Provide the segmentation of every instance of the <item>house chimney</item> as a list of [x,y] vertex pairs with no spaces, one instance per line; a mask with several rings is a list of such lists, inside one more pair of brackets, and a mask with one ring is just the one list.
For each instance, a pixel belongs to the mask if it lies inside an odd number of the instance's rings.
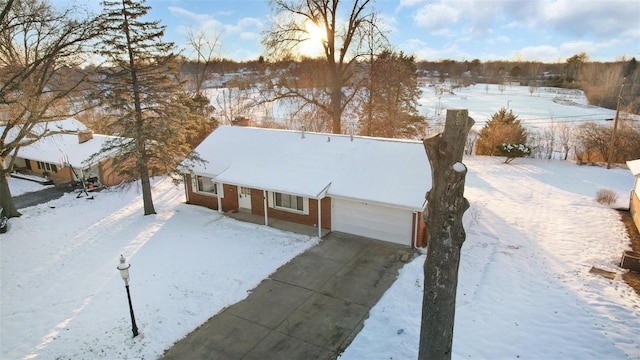
[[91,130],[82,130],[77,132],[79,144],[85,143],[93,138],[93,131]]

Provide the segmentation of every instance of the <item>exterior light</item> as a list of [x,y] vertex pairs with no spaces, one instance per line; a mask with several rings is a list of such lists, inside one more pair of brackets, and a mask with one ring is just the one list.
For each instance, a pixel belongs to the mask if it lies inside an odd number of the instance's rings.
[[129,283],[129,272],[130,264],[127,263],[125,258],[121,254],[120,260],[120,264],[118,264],[117,268],[120,272],[120,274],[125,283],[125,287],[126,289],[131,318],[132,326],[133,337],[136,337],[138,335],[138,331],[136,323],[130,294]]

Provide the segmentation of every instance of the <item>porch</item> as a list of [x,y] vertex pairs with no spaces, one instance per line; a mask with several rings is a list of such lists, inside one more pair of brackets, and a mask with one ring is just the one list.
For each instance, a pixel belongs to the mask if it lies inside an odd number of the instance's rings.
[[[321,229],[320,235],[317,227],[305,225],[288,221],[272,218],[268,218],[268,226],[278,229],[311,236],[320,236],[321,238],[330,233],[330,230],[325,229]],[[247,211],[240,209],[223,212],[225,215],[237,220],[263,225],[265,224],[265,216],[253,214]]]

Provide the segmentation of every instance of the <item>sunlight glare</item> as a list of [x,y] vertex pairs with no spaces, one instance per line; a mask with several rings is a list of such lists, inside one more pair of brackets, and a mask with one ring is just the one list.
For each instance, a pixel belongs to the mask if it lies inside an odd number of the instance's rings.
[[323,29],[312,22],[308,21],[305,25],[305,29],[307,34],[307,39],[298,45],[298,51],[301,56],[316,57],[322,54],[323,50],[322,44],[326,41],[326,35]]

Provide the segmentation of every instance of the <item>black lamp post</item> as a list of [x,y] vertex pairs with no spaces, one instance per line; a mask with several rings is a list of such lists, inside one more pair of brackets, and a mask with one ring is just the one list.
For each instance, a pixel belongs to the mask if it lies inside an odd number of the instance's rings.
[[131,318],[132,323],[132,327],[133,337],[135,337],[138,335],[138,331],[134,315],[130,294],[129,285],[129,270],[130,264],[126,263],[125,259],[121,254],[120,263],[117,267],[125,283]]

